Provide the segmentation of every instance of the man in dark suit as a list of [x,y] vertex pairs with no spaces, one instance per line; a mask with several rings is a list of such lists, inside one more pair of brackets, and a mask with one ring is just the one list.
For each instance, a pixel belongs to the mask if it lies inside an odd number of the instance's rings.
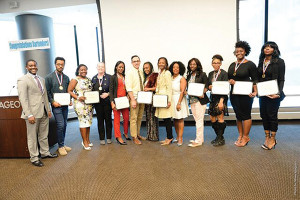
[[19,100],[20,100],[23,111],[22,112],[21,118],[25,119],[27,130],[27,136],[28,148],[30,155],[30,160],[34,166],[42,167],[44,165],[39,158],[40,153],[42,158],[54,158],[58,156],[49,152],[48,136],[49,124],[49,118],[51,118],[51,113],[49,105],[45,83],[44,79],[40,77],[36,74],[38,70],[36,61],[31,59],[26,62],[26,68],[28,72],[27,74],[18,79],[17,83],[18,87]]

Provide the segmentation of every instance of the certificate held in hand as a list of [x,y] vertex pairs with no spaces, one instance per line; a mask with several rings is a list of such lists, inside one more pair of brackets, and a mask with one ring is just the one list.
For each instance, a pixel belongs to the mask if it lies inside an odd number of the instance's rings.
[[199,83],[189,83],[188,86],[188,92],[187,90],[188,95],[193,96],[198,96],[198,97],[203,95],[205,84]]
[[70,94],[68,93],[54,93],[53,96],[54,94],[53,98],[54,96],[54,101],[57,102],[62,106],[66,106],[70,104],[70,99],[71,101],[70,96]]
[[91,104],[98,103],[100,102],[99,95],[99,91],[86,91],[88,92],[84,92],[84,97],[86,97],[85,102],[87,104]]
[[253,87],[253,82],[245,81],[235,81],[235,84],[233,86],[233,90],[232,94],[239,95],[250,95],[248,94],[252,93]]
[[257,83],[258,96],[265,96],[277,94],[279,93],[278,84],[277,85],[277,80],[269,80],[271,81],[266,81]]
[[219,95],[228,95],[230,92],[230,85],[228,81],[216,81],[212,82],[212,94]]
[[152,104],[152,99],[153,93],[151,92],[139,91],[137,95],[137,102],[140,104]]
[[128,108],[130,107],[128,98],[126,97],[128,96],[124,96],[124,97],[115,98],[114,100],[116,107],[117,110],[124,109],[124,108]]
[[166,95],[153,95],[153,107],[155,107],[166,108],[168,104],[168,96]]

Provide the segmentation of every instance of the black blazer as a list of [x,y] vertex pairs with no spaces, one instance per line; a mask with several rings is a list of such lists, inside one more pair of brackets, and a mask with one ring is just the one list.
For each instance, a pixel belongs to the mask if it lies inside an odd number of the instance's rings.
[[[201,73],[197,72],[196,75],[195,79],[195,83],[200,83],[205,84],[205,88],[208,89],[208,79],[206,73],[204,72]],[[209,100],[205,92],[204,94],[204,98],[201,98],[197,97],[201,105],[205,105],[205,104],[209,103]],[[190,73],[187,77],[187,81],[188,83],[191,77],[191,74]]]
[[[115,74],[111,76],[110,83],[109,92],[110,102],[114,102],[114,99],[117,98],[118,82],[118,78],[117,74]],[[127,90],[126,93],[127,95]]]

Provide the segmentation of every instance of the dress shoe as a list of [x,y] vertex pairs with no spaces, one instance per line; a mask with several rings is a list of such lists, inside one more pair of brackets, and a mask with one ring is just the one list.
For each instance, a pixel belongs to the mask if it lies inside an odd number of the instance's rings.
[[130,139],[127,133],[127,135],[123,134],[123,136],[124,136],[126,140],[131,140],[131,137]]
[[147,140],[147,138],[139,135],[138,138],[139,140],[143,140],[143,141]]
[[84,149],[87,150],[91,150],[91,147],[90,146],[86,147],[85,146],[82,140],[82,143],[81,143]]
[[119,139],[120,138],[116,138],[117,143],[121,145],[127,145],[127,143],[123,141],[124,142],[120,142]]
[[89,143],[89,147],[93,147],[93,143]]
[[133,140],[134,144],[141,145],[142,144],[140,140],[137,138],[133,138]]
[[51,154],[44,156],[40,157],[43,159],[48,158],[55,158],[59,156],[57,154],[53,154],[49,153]]
[[112,143],[111,139],[107,139],[107,144],[111,144]]
[[105,140],[100,140],[100,145],[105,145]]
[[236,145],[239,147],[243,147],[247,145],[250,140],[251,139],[247,136],[243,136],[241,142]]
[[39,167],[41,167],[45,165],[39,160],[32,162],[33,165]]
[[65,146],[64,147],[67,152],[69,152],[73,149],[71,147]]
[[65,148],[64,147],[60,147],[59,149],[58,147],[58,153],[62,156],[68,155],[67,154],[67,152]]
[[188,145],[190,147],[195,147],[202,146],[202,143],[199,143],[193,142]]

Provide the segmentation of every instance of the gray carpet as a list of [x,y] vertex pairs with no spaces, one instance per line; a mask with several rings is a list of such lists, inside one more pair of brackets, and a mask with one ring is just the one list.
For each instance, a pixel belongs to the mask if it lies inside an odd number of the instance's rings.
[[[144,141],[142,146],[135,145],[131,142],[126,146],[118,145],[114,139],[113,144],[100,146],[96,125],[96,119],[94,119],[91,135],[91,140],[94,144],[92,151],[84,151],[81,146],[81,139],[78,128],[78,122],[74,120],[69,121],[66,142],[73,150],[66,156],[55,159],[43,159],[45,166],[41,168],[35,167],[29,163],[29,159],[0,159],[0,199],[145,199],[300,199],[299,172],[300,149],[299,145],[300,137],[300,121],[279,122],[278,143],[275,150],[267,151],[259,148],[264,139],[263,128],[259,122],[252,126],[251,135],[251,140],[247,146],[242,148],[237,147],[233,144],[237,136],[236,125],[228,126],[225,132],[226,145],[221,147],[213,147],[209,142],[215,137],[209,124],[205,126],[205,142],[203,146],[195,148],[191,148],[187,146],[189,139],[194,139],[195,133],[195,126],[186,126],[184,130],[184,145],[178,148],[175,143],[168,146],[162,146],[157,142]],[[165,137],[165,128],[160,126],[161,140]],[[146,133],[145,126],[142,126],[142,136]],[[57,147],[52,147],[51,152],[55,151]]]

